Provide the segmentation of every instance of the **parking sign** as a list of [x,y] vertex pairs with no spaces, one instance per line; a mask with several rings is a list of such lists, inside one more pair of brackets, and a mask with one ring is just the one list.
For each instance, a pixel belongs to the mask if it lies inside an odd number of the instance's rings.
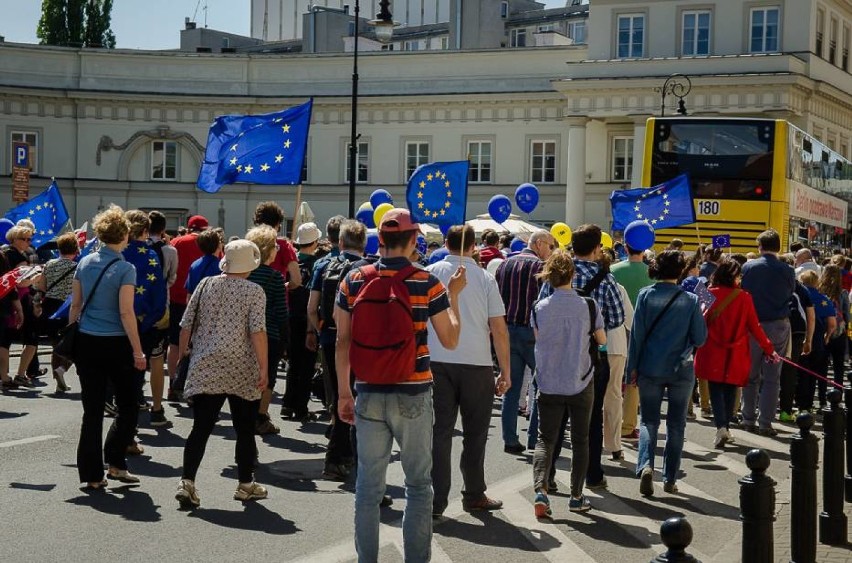
[[17,142],[14,145],[14,166],[24,168],[29,168],[29,144],[25,143]]

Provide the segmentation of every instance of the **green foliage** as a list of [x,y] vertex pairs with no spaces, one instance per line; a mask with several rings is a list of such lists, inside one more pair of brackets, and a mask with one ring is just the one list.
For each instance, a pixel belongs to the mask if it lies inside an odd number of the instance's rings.
[[38,25],[37,34],[41,44],[75,47],[108,48],[115,48],[115,36],[110,28],[113,0],[42,0],[42,15]]

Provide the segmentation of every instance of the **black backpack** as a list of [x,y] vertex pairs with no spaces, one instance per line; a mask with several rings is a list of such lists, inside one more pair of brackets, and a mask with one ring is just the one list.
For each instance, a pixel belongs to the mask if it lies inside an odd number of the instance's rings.
[[323,329],[336,329],[335,325],[333,315],[339,285],[340,281],[344,279],[351,269],[353,262],[341,254],[331,259],[324,270],[322,278],[321,296],[319,313]]
[[162,248],[168,243],[162,240],[154,241],[150,239],[148,241],[150,247],[155,251],[158,256],[159,261],[161,266],[165,269],[165,262]]
[[288,300],[288,309],[290,318],[300,319],[304,320],[307,319],[307,309],[310,292],[308,285],[311,279],[313,267],[316,261],[315,257],[312,256],[307,259],[299,262],[299,269],[301,277],[301,285],[297,288],[289,291]]

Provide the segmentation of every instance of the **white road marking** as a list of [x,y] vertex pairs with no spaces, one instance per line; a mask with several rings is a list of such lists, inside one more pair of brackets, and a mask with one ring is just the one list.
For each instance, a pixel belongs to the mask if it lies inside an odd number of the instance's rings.
[[57,435],[41,435],[43,436],[38,436],[9,441],[0,443],[0,448],[4,448],[27,444],[34,443],[56,439],[61,437]]

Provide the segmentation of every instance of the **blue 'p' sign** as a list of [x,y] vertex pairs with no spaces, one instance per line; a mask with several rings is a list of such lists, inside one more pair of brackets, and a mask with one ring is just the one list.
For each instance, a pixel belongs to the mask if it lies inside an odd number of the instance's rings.
[[14,147],[15,161],[14,166],[21,167],[29,167],[29,145],[25,143],[15,143]]
[[712,236],[712,248],[731,248],[730,234],[720,234]]

